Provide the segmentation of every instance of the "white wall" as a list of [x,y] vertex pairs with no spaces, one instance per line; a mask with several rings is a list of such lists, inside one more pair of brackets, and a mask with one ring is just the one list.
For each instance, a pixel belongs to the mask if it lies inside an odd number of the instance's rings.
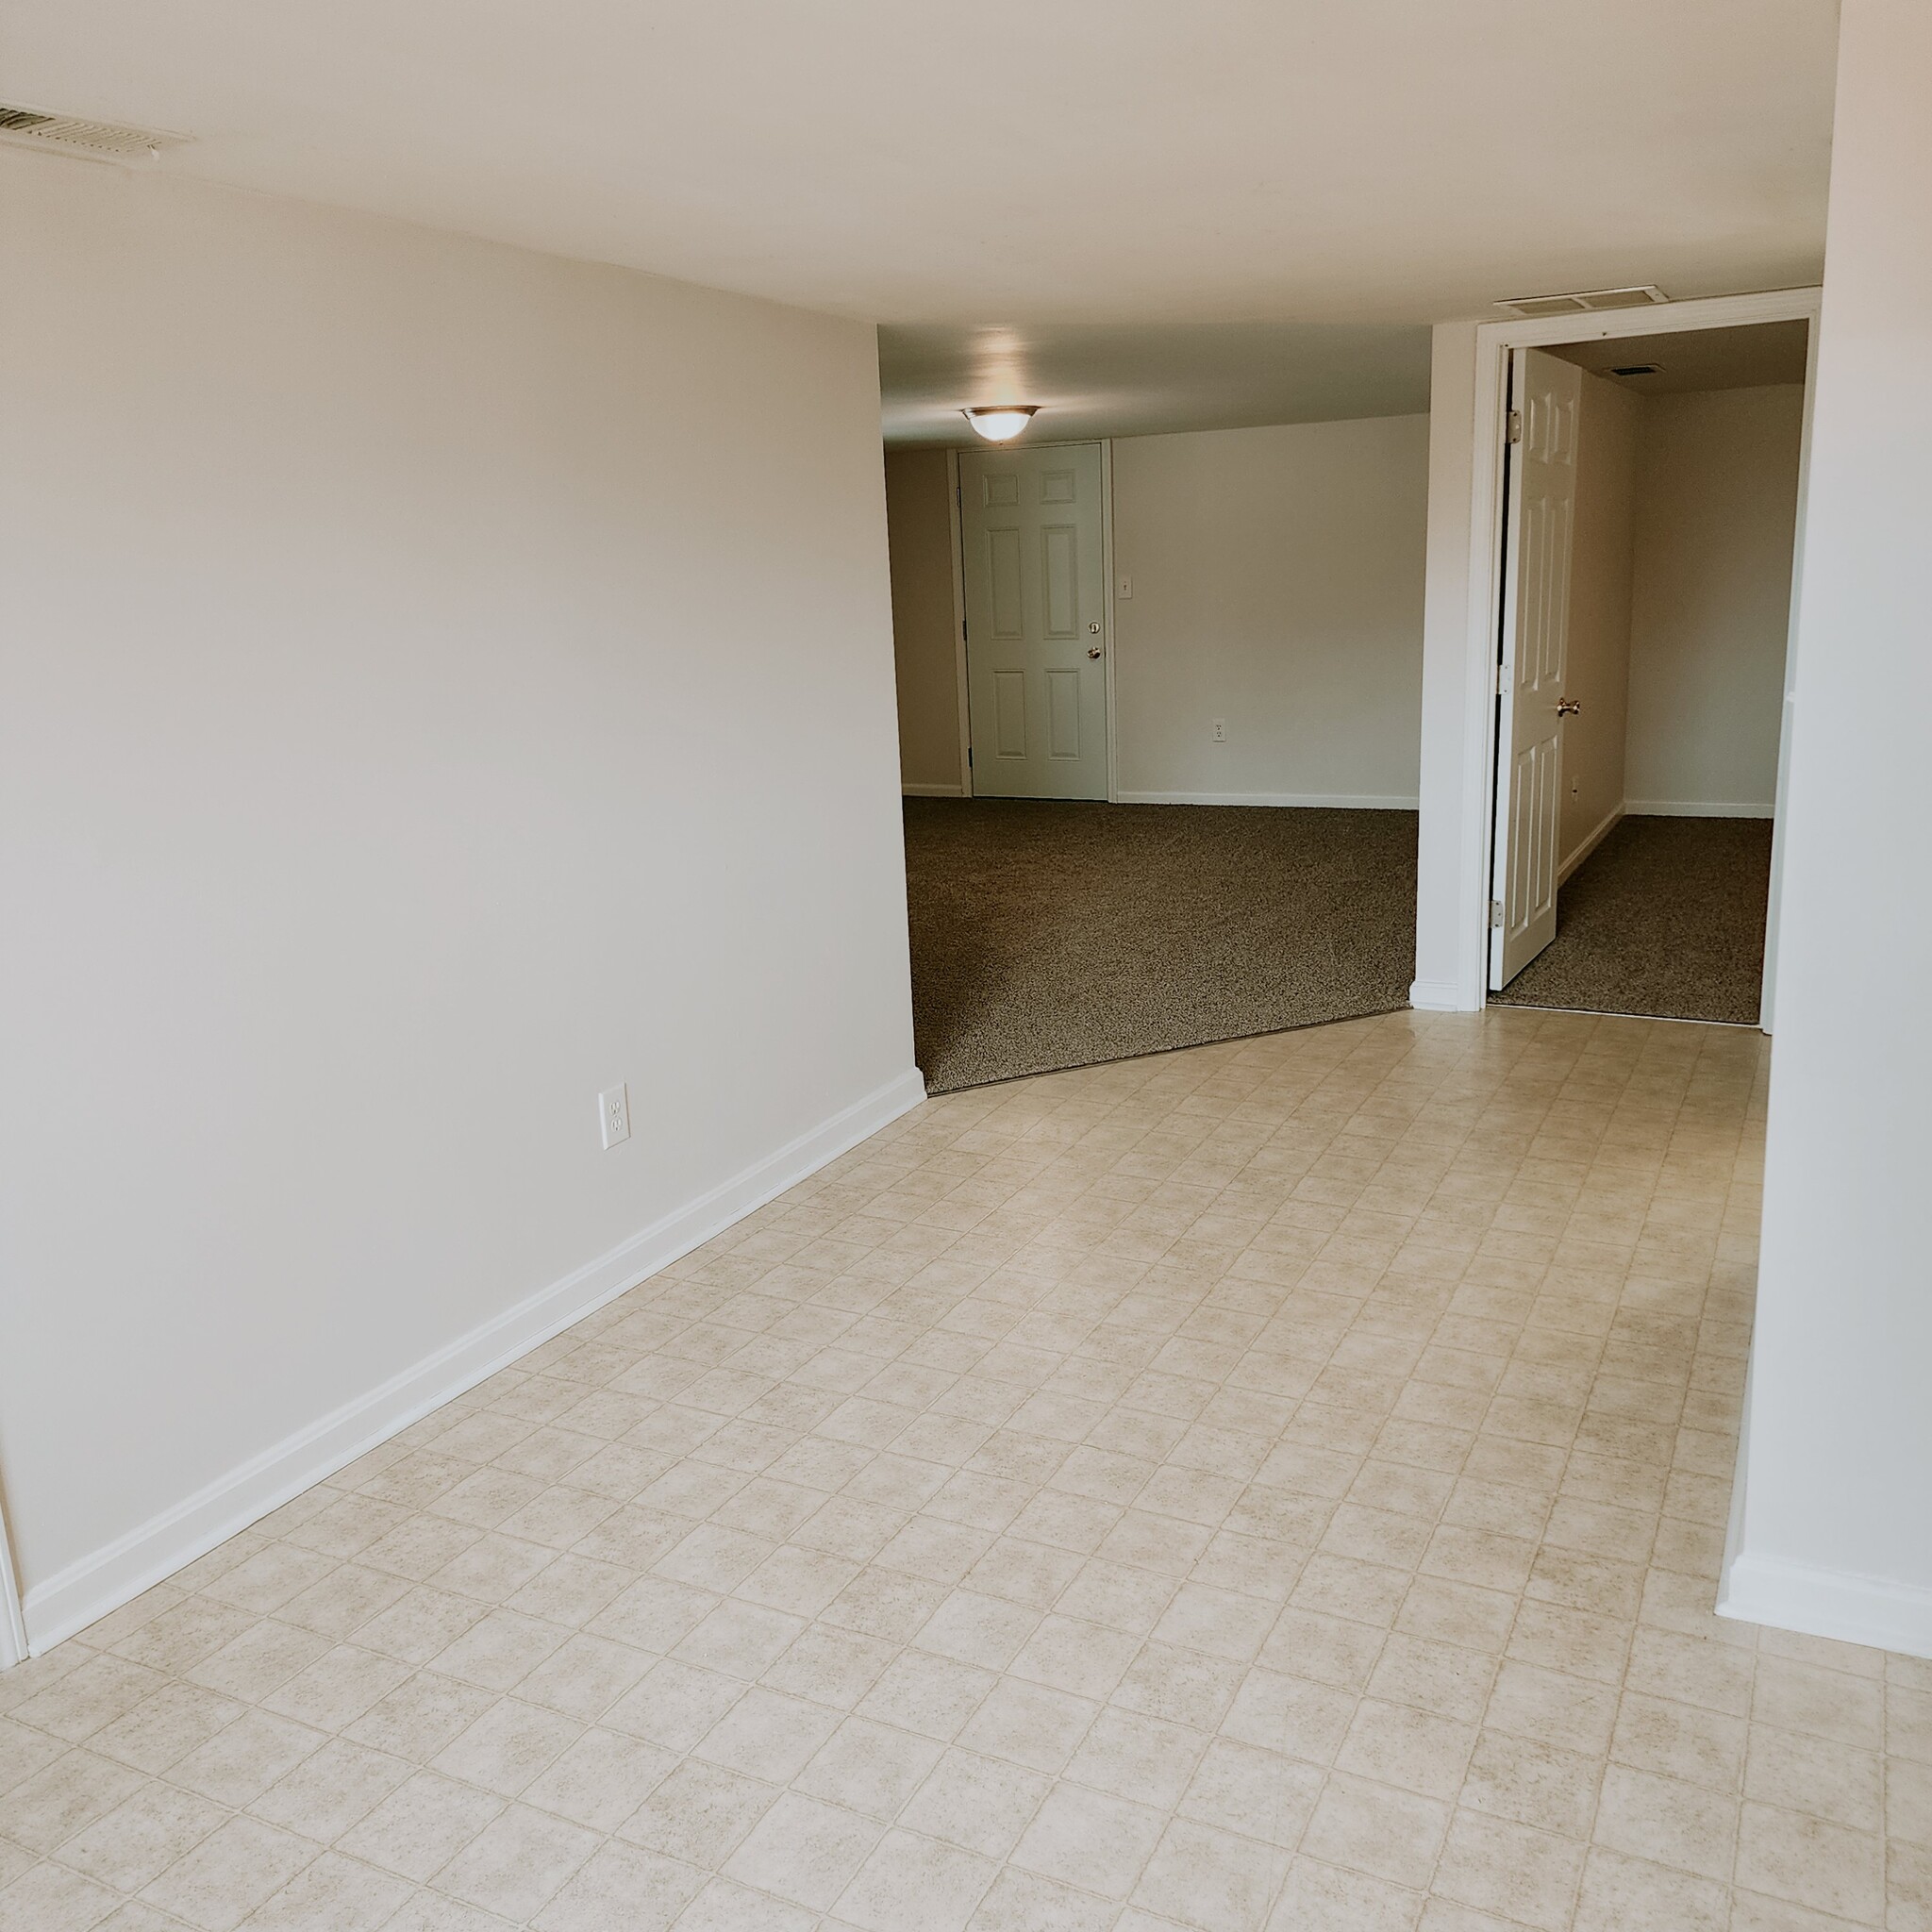
[[1802,384],[1642,397],[1636,486],[1635,562],[1630,602],[1630,662],[1624,787],[1632,811],[1770,816],[1774,798],[1790,615],[1790,589],[1804,400]]
[[[1131,578],[1132,599],[1116,601],[1113,669],[1118,744],[1115,787],[1122,799],[1413,806],[1416,791],[1428,419],[1409,416],[1120,440],[1113,447],[1115,576]],[[1226,741],[1212,740],[1213,720],[1225,721]]]
[[960,681],[958,672],[958,617],[954,562],[955,513],[950,454],[943,448],[888,451],[885,467],[901,776],[907,793],[957,796],[963,789]]
[[[1127,802],[1237,802],[1414,807],[1416,791],[1428,418],[1410,416],[1117,440],[1113,444],[1114,576],[1131,578],[1132,598],[1115,602],[1116,795]],[[950,531],[941,451],[907,451],[887,456],[903,777],[908,791],[945,791],[960,784]],[[1214,719],[1225,720],[1227,739],[1213,741]]]
[[[1493,631],[1488,610],[1476,608],[1471,567],[1477,534],[1473,512],[1478,388],[1477,324],[1450,321],[1433,328],[1419,776],[1417,963],[1410,999],[1417,1008],[1450,1011],[1482,1005],[1484,931],[1473,913],[1488,891],[1484,878],[1489,795],[1482,758],[1483,732],[1495,706]],[[1486,521],[1480,533],[1485,547],[1494,543],[1494,524]]]
[[[180,180],[0,153],[0,578],[8,587],[0,741],[0,1046],[7,1294],[0,1324],[0,1460],[34,1639],[42,1643],[697,1238],[914,1099],[874,352],[871,328],[642,276]],[[633,1139],[600,1152],[594,1096],[629,1081]]]
[[1583,708],[1564,724],[1560,871],[1566,874],[1621,812],[1769,817],[1775,795],[1804,398],[1802,384],[1642,396],[1589,372],[1584,375],[1566,688]]
[[1924,1206],[1932,1149],[1925,1102],[1932,1086],[1932,1011],[1920,982],[1932,944],[1924,830],[1924,743],[1932,705],[1925,538],[1932,513],[1932,239],[1925,217],[1932,201],[1932,14],[1920,0],[1845,0],[1806,528],[1799,570],[1795,719],[1790,753],[1776,1034],[1772,1061],[1762,1249],[1741,1494],[1725,1591],[1732,1614],[1932,1656],[1932,1265]]

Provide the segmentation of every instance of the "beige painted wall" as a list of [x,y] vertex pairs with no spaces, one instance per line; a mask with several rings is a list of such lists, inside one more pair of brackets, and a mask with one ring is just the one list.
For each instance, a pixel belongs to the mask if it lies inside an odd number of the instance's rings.
[[1925,1095],[1932,1081],[1932,1010],[1912,978],[1932,953],[1932,894],[1924,891],[1925,739],[1932,704],[1932,651],[1927,651],[1926,535],[1932,523],[1932,244],[1924,217],[1932,203],[1932,11],[1920,0],[1844,0],[1797,639],[1797,675],[1783,835],[1784,867],[1756,1317],[1725,1604],[1735,1615],[1932,1657],[1932,1293],[1927,1292]]
[[1642,399],[1604,377],[1584,372],[1582,378],[1566,691],[1583,708],[1563,724],[1559,869],[1568,870],[1586,842],[1624,807],[1637,451]]
[[[1115,610],[1116,789],[1124,798],[1412,801],[1420,726],[1420,629],[1427,452],[1426,418],[1385,419],[1118,440],[1114,445],[1115,574],[1134,586]],[[1562,847],[1566,860],[1626,797],[1634,809],[1770,810],[1776,766],[1802,391],[1796,386],[1643,397],[1587,375],[1571,639],[1571,691],[1585,708],[1566,728]],[[942,452],[908,451],[887,457],[903,783],[949,791],[960,781],[950,519]],[[1227,741],[1212,741],[1214,719],[1226,720]]]
[[[0,467],[0,1163],[8,1193],[0,1313],[0,1467],[36,1638],[142,1583],[439,1392],[619,1287],[919,1095],[912,1059],[874,330],[855,322],[192,180],[0,151],[0,421],[19,459]],[[632,1139],[599,1147],[597,1093],[628,1081]]]
[[[1124,798],[1413,805],[1416,798],[1428,420],[1409,416],[1121,440],[1114,446],[1115,577],[1131,579],[1132,599],[1116,602],[1114,661],[1119,793]],[[1212,739],[1214,720],[1225,720],[1226,741]]]
[[1800,384],[1644,397],[1639,440],[1625,791],[1631,810],[1698,809],[1768,814],[1774,805],[1783,696],[1803,396]]
[[[1116,601],[1112,664],[1118,741],[1115,789],[1122,799],[1413,806],[1416,791],[1428,420],[1412,416],[1115,440],[1113,446],[1114,576],[1131,579],[1132,597]],[[958,784],[958,721],[949,508],[942,452],[891,452],[886,459],[903,780],[907,788],[950,790]],[[1213,741],[1214,719],[1225,720],[1227,739]]]
[[954,523],[947,452],[941,448],[888,452],[885,468],[901,777],[905,791],[946,794],[961,791],[959,700],[953,552]]

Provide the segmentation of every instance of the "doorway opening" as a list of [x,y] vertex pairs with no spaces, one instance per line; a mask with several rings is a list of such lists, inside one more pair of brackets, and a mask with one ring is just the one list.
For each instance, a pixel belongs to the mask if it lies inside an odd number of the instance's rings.
[[1802,315],[1705,329],[1515,345],[1509,350],[1496,624],[1493,798],[1487,956],[1488,998],[1504,1004],[1770,1026],[1777,806],[1789,714],[1791,579],[1801,506],[1810,321]]
[[1427,470],[1427,418],[1407,394],[1399,413],[947,451],[894,449],[887,457],[916,1053],[932,1091],[1406,1008],[1414,950],[1416,808]]

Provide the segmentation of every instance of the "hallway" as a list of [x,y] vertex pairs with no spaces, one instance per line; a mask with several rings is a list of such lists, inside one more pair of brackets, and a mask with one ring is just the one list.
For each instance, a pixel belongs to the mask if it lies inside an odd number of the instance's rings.
[[735,1228],[91,1630],[0,1680],[0,1928],[94,1927],[697,1928],[1293,1932],[1732,1932],[1922,1925],[1932,1893],[1932,1665],[1713,1618],[1750,1321],[1766,1041],[1752,1032],[1495,1009],[1477,1016],[1394,1014],[964,1092],[928,1104]]

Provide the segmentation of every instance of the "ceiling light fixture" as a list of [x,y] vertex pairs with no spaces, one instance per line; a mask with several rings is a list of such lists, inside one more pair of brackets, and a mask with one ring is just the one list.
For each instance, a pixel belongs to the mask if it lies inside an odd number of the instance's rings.
[[1001,442],[1011,441],[1023,431],[1037,412],[1038,405],[1001,405],[968,408],[961,411],[976,434],[989,441]]

